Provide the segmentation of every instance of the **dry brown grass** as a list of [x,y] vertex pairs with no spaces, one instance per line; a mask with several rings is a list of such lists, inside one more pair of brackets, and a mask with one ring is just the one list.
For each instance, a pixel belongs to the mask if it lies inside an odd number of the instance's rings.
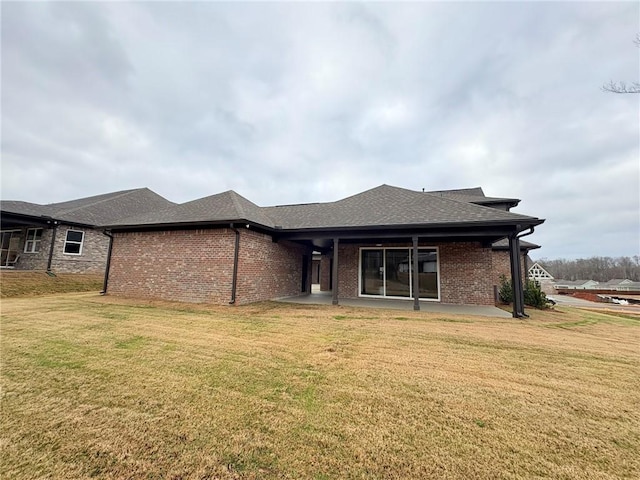
[[53,297],[2,300],[2,478],[314,478],[504,478],[615,479],[640,477],[640,320],[633,316],[568,309],[533,313],[531,320],[521,321],[394,311],[265,303],[243,307],[208,307],[155,302],[136,302],[89,294],[68,294]]
[[52,277],[43,271],[0,270],[0,297],[4,298],[15,297],[47,295],[61,293],[93,291],[98,292],[102,290],[103,284],[103,275],[99,274],[79,274],[59,273]]

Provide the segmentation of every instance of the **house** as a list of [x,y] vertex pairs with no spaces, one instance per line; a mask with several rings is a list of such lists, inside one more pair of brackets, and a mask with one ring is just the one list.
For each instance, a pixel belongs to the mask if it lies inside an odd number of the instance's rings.
[[118,219],[166,208],[175,204],[146,188],[110,193],[58,203],[43,205],[19,201],[4,201],[0,202],[1,225],[0,229],[1,245],[0,267],[24,270],[42,270],[71,273],[104,273],[110,240],[98,225],[114,222]]
[[[222,304],[239,304],[309,293],[312,279],[313,253],[319,253],[320,288],[332,291],[333,303],[338,304],[340,299],[356,297],[408,299],[418,310],[422,301],[467,304],[494,304],[495,279],[502,272],[514,280],[514,316],[524,316],[520,237],[531,233],[545,220],[508,211],[520,200],[484,196],[482,189],[421,192],[385,185],[333,202],[260,207],[233,191],[229,191],[105,225],[113,236],[107,278],[107,293],[127,296]],[[494,250],[492,245],[501,240],[505,242],[505,250]],[[506,258],[508,262],[497,262],[496,255]]]
[[553,281],[554,277],[537,262],[535,262],[528,270],[528,275],[529,279],[535,280],[539,282],[546,281]]
[[581,279],[573,281],[563,280],[557,280],[554,285],[555,290],[574,290],[597,289],[600,282],[593,280],[587,280]]

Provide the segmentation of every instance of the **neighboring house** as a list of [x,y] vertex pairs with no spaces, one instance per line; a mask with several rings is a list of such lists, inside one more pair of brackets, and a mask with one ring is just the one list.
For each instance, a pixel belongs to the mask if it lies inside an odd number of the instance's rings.
[[598,288],[599,282],[592,280],[577,280],[573,281],[561,280],[557,280],[554,285],[555,290],[578,290],[591,289]]
[[632,280],[626,279],[612,279],[606,282],[601,282],[598,284],[598,288],[605,289],[609,289],[616,290],[620,288],[624,288],[626,285],[630,285],[634,283]]
[[111,193],[59,203],[43,205],[19,201],[4,201],[0,202],[1,224],[0,230],[1,246],[0,267],[27,270],[46,270],[55,272],[104,273],[108,253],[109,239],[98,226],[105,223],[110,223],[122,218],[154,211],[176,205],[148,189],[142,188]]
[[[128,296],[221,304],[242,304],[310,292],[314,251],[320,254],[320,283],[323,290],[331,289],[334,304],[344,297],[399,298],[413,300],[415,310],[424,301],[465,304],[493,304],[495,279],[499,269],[514,281],[514,316],[524,316],[522,297],[522,252],[519,236],[530,233],[545,220],[507,211],[520,200],[485,197],[481,189],[421,192],[383,185],[335,202],[260,207],[234,192],[230,191],[105,225],[113,235],[111,261],[107,273],[109,293]],[[503,264],[494,260],[494,251],[509,259],[506,272]],[[493,250],[493,244],[505,240],[506,250]]]
[[553,281],[554,277],[543,268],[539,263],[535,262],[528,270],[528,277],[533,280],[540,282],[547,281]]

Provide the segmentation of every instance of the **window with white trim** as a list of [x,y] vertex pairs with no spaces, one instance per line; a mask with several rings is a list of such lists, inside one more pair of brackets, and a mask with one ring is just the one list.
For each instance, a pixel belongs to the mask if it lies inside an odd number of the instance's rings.
[[40,246],[43,230],[42,228],[31,228],[27,230],[24,252],[27,253],[36,253],[40,251]]
[[66,236],[64,246],[64,253],[71,255],[79,255],[82,253],[82,249],[84,237],[84,232],[75,230],[68,230]]

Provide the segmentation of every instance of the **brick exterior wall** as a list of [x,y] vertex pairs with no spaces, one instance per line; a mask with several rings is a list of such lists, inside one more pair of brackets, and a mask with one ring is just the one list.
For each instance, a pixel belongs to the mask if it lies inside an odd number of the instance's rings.
[[[509,251],[503,250],[494,250],[492,253],[493,272],[492,277],[493,284],[499,287],[500,285],[500,279],[501,275],[505,275],[507,279],[511,279],[510,258]],[[523,274],[523,285],[526,278],[527,278],[527,274],[525,270],[525,259],[526,253],[520,255],[521,266]]]
[[[311,289],[311,263],[312,249],[287,241],[273,242],[271,236],[247,230],[241,230],[240,256],[238,270],[237,303],[242,304],[258,301],[310,293]],[[306,290],[302,293],[303,258],[306,254],[307,268]]]
[[[180,301],[228,304],[231,298],[235,233],[230,229],[211,229],[152,232],[115,233],[108,293],[141,298],[155,298]],[[301,294],[303,258],[307,258],[307,273],[306,292],[310,292],[311,278],[311,249],[292,242],[282,241],[274,243],[269,235],[241,229],[236,296],[236,305]],[[498,285],[500,272],[509,276],[509,257],[507,251],[493,251],[477,243],[464,242],[448,243],[424,243],[419,247],[437,247],[439,258],[440,301],[444,303],[490,305],[494,303],[494,285]],[[339,298],[358,298],[360,248],[375,246],[371,244],[341,244],[339,248]],[[329,290],[331,255],[323,255],[320,264],[321,290]],[[385,244],[385,247],[412,247],[407,244]]]
[[320,291],[331,291],[331,274],[330,270],[332,267],[332,257],[328,254],[322,254],[320,262]]
[[[438,247],[440,276],[440,301],[444,303],[465,304],[494,305],[494,301],[492,277],[494,272],[492,263],[493,259],[491,249],[482,247],[480,243],[457,242],[453,243],[426,243],[421,242],[418,247]],[[373,244],[339,244],[339,298],[354,298],[359,296],[359,256],[361,247],[373,247]],[[328,256],[323,256],[325,268],[321,270],[321,289],[328,289],[328,274],[323,272],[328,272],[331,262]],[[410,243],[402,244],[384,244],[384,247],[411,247]]]
[[[109,294],[143,298],[153,298],[200,303],[229,304],[231,298],[235,241],[235,232],[230,229],[209,229],[149,232],[115,233],[108,287]],[[240,230],[240,240],[236,294],[236,304],[241,304],[300,294],[302,285],[303,255],[307,255],[308,261],[307,291],[310,289],[310,273],[311,251],[307,248],[286,241],[274,243],[270,236],[244,229]]]
[[[109,242],[109,238],[102,233],[102,231],[89,228],[74,227],[62,224],[57,228],[51,268],[54,273],[103,273],[105,269]],[[44,228],[38,252],[32,253],[24,252],[27,231],[29,227],[21,229],[20,236],[20,257],[14,268],[18,270],[45,270],[47,266],[53,234],[53,228]],[[82,250],[80,255],[64,254],[64,248],[67,230],[84,231]]]
[[492,263],[491,248],[483,248],[480,243],[466,243],[461,242],[440,245],[440,267],[441,301],[445,303],[490,305],[494,304],[493,284],[490,280],[490,275],[492,271]]

